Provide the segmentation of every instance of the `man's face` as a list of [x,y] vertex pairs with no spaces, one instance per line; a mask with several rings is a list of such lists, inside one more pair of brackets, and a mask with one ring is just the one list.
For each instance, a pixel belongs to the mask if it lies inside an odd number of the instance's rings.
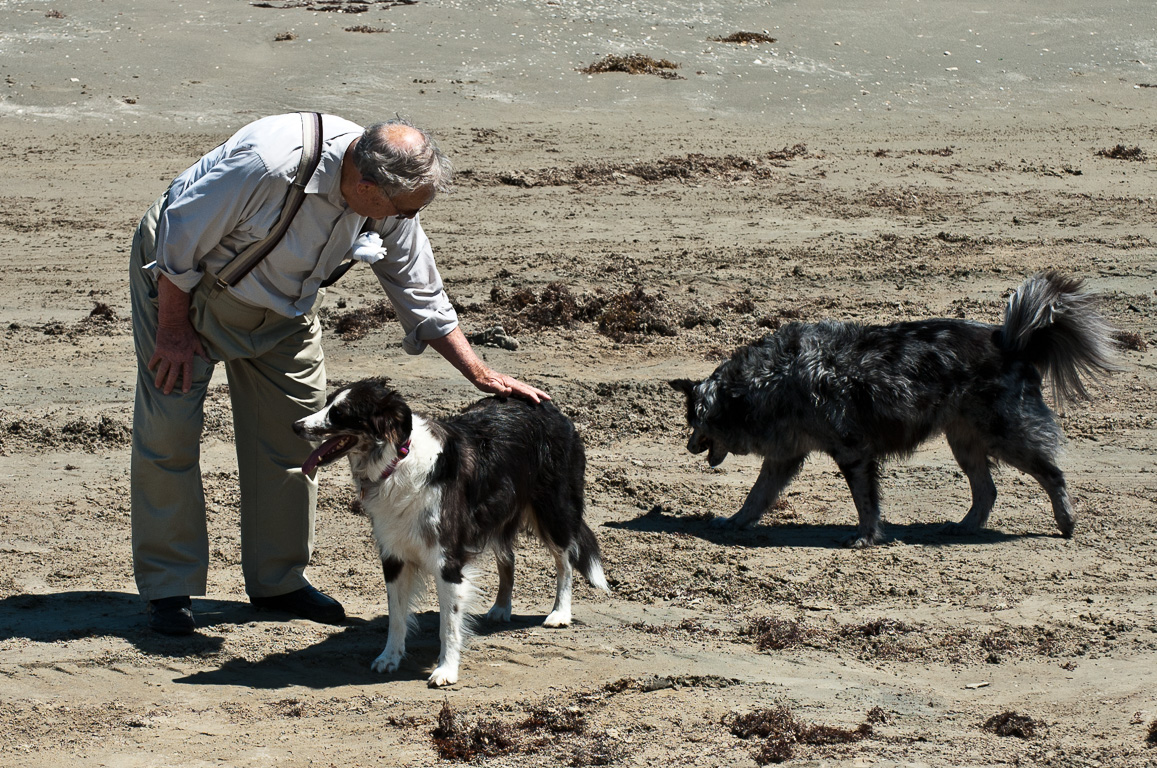
[[404,218],[413,218],[435,198],[435,190],[428,187],[401,193],[392,196],[387,195],[377,184],[364,179],[358,182],[355,194],[347,202],[354,212],[364,217],[378,219],[393,216]]

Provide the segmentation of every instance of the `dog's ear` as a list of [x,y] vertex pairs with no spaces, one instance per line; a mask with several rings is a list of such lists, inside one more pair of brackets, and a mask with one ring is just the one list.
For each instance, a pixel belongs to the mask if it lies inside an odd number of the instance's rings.
[[412,412],[408,405],[401,396],[392,390],[387,390],[379,400],[369,421],[372,435],[379,440],[401,443],[408,439],[412,429]]
[[395,440],[399,445],[409,440],[412,430],[412,412],[409,406],[399,398],[400,406],[398,413],[397,426],[398,431]]
[[698,386],[699,382],[687,379],[677,379],[668,381],[669,386],[676,390],[681,392],[690,400],[694,400],[696,387]]

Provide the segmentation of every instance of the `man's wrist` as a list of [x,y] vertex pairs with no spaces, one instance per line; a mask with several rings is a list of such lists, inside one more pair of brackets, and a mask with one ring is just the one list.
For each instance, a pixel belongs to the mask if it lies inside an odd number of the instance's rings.
[[490,376],[490,368],[480,361],[465,365],[463,372],[468,380],[472,383],[476,384],[487,380]]

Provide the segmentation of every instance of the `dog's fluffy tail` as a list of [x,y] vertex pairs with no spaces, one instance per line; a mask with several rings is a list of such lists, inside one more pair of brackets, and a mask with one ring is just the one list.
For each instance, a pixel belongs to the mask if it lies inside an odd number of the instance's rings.
[[609,587],[606,580],[601,560],[599,545],[593,533],[585,522],[581,522],[580,526],[569,552],[572,566],[584,575],[587,580],[593,587],[609,592]]
[[1099,380],[1105,373],[1120,369],[1115,360],[1114,329],[1095,308],[1098,297],[1081,292],[1083,281],[1048,270],[1029,278],[1009,297],[1002,332],[1004,346],[1038,368],[1051,381],[1054,400],[1059,408],[1078,398],[1089,397],[1083,379]]

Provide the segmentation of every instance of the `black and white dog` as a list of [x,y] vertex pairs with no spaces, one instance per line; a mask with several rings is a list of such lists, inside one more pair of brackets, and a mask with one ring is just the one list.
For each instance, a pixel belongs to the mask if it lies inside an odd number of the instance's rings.
[[1081,281],[1050,272],[1029,277],[1010,297],[1001,327],[956,319],[933,319],[874,326],[848,322],[791,323],[756,343],[742,347],[703,381],[675,380],[668,383],[686,395],[691,453],[706,452],[709,465],[718,466],[729,453],[762,455],[761,473],[738,513],[718,524],[748,527],[768,511],[814,450],[832,455],[851,489],[859,520],[858,532],[846,542],[857,549],[878,543],[882,538],[877,472],[882,458],[911,454],[922,441],[942,432],[971,485],[972,506],[964,518],[946,529],[951,533],[974,534],[986,525],[997,494],[990,470],[996,461],[1006,463],[1034,477],[1048,493],[1061,535],[1071,537],[1076,522],[1064,476],[1054,461],[1063,435],[1041,394],[1042,376],[1049,375],[1057,404],[1088,394],[1080,378],[1119,369],[1114,363],[1113,330],[1094,308],[1095,297],[1081,292]]
[[457,683],[467,604],[472,593],[468,565],[486,549],[495,550],[500,582],[497,597],[486,618],[510,621],[514,573],[514,542],[521,530],[535,534],[549,549],[557,563],[557,591],[554,606],[543,625],[556,628],[570,624],[573,572],[577,568],[595,588],[608,590],[596,538],[583,519],[585,454],[582,442],[571,421],[549,402],[536,405],[516,398],[484,398],[452,418],[438,420],[413,414],[401,396],[381,379],[367,379],[336,390],[322,410],[293,424],[298,436],[322,443],[301,468],[306,473],[348,455],[354,481],[380,551],[388,593],[389,631],[386,647],[371,665],[376,672],[395,672],[403,657],[411,607],[425,583],[424,574],[434,574],[440,609],[440,657],[428,683],[433,687]]

